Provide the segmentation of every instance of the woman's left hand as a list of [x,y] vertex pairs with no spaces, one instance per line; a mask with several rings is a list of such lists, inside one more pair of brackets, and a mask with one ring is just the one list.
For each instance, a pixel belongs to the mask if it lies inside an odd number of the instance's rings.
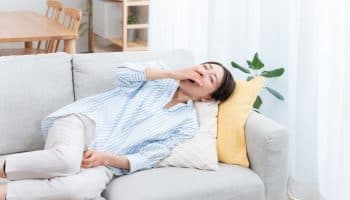
[[93,150],[88,150],[83,153],[83,157],[81,165],[82,168],[90,168],[107,165],[109,156],[110,155],[104,152]]

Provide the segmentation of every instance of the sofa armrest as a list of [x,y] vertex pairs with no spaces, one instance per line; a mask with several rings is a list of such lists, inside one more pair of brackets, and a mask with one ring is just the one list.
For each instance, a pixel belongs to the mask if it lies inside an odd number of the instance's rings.
[[255,173],[259,175],[263,182],[265,187],[265,200],[285,200],[287,196],[288,162],[288,131],[282,126],[262,115],[252,111],[249,116],[246,123],[245,130],[248,156],[250,163],[250,167]]

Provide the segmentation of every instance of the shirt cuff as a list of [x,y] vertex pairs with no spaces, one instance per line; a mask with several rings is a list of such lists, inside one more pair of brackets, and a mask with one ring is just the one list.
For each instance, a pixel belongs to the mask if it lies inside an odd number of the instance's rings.
[[112,173],[117,176],[120,176],[128,173],[129,170],[118,168],[113,167],[109,166],[105,166],[110,170],[111,170]]
[[127,174],[132,173],[141,169],[147,168],[146,163],[147,163],[145,157],[140,154],[130,154],[126,155],[123,155],[128,159],[130,168]]

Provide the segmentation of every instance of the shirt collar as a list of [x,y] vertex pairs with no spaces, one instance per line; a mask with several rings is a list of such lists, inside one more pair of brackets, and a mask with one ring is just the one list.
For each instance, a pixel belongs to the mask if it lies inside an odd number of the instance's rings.
[[[188,99],[186,103],[179,103],[175,105],[168,109],[167,110],[171,111],[176,110],[180,108],[192,108],[193,106],[193,100],[189,99]],[[169,102],[171,99],[174,95],[179,86],[179,81],[173,80],[174,84],[172,84],[170,95],[168,99]]]

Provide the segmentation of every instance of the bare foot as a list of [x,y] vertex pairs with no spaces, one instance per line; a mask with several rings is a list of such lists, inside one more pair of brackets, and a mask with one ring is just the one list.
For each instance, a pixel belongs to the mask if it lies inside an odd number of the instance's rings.
[[5,200],[7,192],[7,184],[4,184],[0,185],[0,200]]
[[3,165],[4,167],[5,160],[0,159],[0,178],[6,178],[5,173],[3,170]]

